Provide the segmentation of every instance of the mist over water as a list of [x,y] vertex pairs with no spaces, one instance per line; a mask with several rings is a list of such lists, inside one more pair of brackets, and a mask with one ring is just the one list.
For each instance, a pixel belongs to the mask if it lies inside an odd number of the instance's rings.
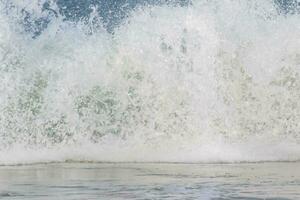
[[10,1],[0,0],[0,164],[11,164],[65,161],[160,162],[222,162],[295,161],[300,159],[300,74],[300,20],[296,3],[291,1],[281,2],[253,0],[233,1],[229,0],[160,2],[148,1],[141,3],[126,1],[116,4],[90,2],[90,4],[76,4],[71,1]]

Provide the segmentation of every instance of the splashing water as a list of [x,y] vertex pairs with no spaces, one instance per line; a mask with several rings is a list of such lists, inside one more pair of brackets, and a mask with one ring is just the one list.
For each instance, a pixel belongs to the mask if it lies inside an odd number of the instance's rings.
[[[65,161],[168,162],[222,162],[267,161],[294,161],[300,159],[300,22],[299,14],[281,14],[276,4],[271,1],[247,0],[237,1],[226,0],[216,1],[195,1],[188,5],[166,4],[139,6],[128,12],[128,17],[123,19],[114,29],[113,34],[107,32],[97,12],[91,12],[89,17],[75,21],[66,20],[58,11],[47,15],[42,10],[41,1],[24,1],[8,5],[4,1],[0,2],[0,164],[10,164]],[[28,25],[29,18],[34,19],[32,27]],[[51,2],[51,7],[55,7],[55,3]],[[43,27],[36,31],[35,27]],[[32,32],[37,35],[32,38]]]

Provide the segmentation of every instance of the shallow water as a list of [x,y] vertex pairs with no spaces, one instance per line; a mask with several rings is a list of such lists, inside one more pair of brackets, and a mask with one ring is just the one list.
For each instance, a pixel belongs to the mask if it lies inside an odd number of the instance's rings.
[[300,173],[299,171],[300,163],[268,163],[236,164],[134,164],[115,163],[113,164],[81,163],[63,163],[61,164],[45,164],[22,166],[4,166],[0,167],[0,199],[62,199],[66,200],[83,199],[196,199],[264,199],[300,199]]

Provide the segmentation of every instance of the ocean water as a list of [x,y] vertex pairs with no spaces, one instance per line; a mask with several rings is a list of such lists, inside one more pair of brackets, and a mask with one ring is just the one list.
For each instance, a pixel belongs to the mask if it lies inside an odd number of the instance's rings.
[[300,151],[300,0],[141,0],[0,0],[0,199],[210,199],[214,200],[237,199],[300,199],[300,182],[299,165]]
[[12,166],[0,167],[0,199],[9,200],[18,199],[69,200],[86,199],[121,200],[125,199],[136,200],[157,199],[192,200],[196,199],[203,200],[232,200],[236,199],[251,200],[291,200],[300,198],[300,182],[299,163],[279,163],[233,164],[152,164],[124,164],[68,163],[63,164],[55,164],[27,166]]
[[176,1],[86,1],[0,0],[0,165],[45,163],[70,161],[89,162],[150,162],[217,163],[279,161],[300,161],[300,74],[300,32],[299,1],[248,0]]

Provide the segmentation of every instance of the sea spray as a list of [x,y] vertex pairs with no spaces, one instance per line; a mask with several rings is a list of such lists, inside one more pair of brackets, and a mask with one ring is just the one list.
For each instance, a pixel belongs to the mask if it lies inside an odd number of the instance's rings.
[[[43,3],[20,1],[9,6],[0,0],[0,71],[0,139],[0,164],[9,164],[64,161],[164,162],[233,162],[256,161],[294,161],[300,159],[299,133],[300,107],[299,103],[300,91],[300,26],[299,14],[284,15],[279,12],[277,5],[270,1],[195,1],[188,5],[154,5],[135,7],[110,34],[101,23],[101,18],[94,12],[90,17],[75,21],[68,21],[62,15],[56,16],[42,11]],[[47,21],[46,25],[38,29],[28,29],[28,25],[40,27],[35,22],[42,19]]]

